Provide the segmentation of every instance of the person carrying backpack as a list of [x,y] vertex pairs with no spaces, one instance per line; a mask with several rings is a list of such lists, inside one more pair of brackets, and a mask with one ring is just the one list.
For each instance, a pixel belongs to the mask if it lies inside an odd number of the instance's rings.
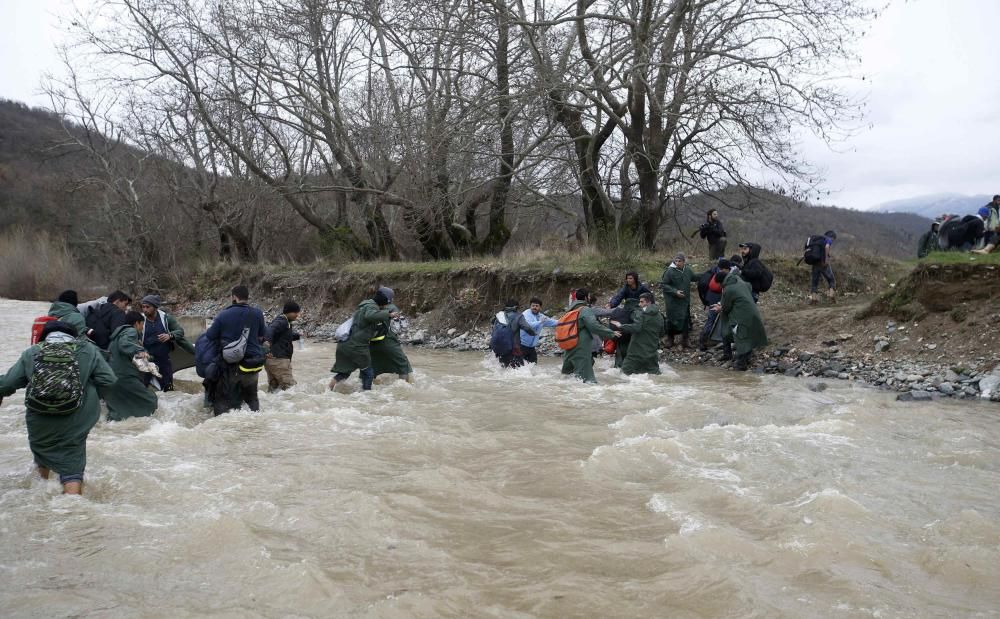
[[117,290],[109,294],[104,302],[91,309],[86,318],[86,323],[90,333],[90,337],[97,346],[104,351],[109,349],[112,334],[120,327],[126,325],[125,316],[132,299],[124,292]]
[[370,342],[370,352],[374,377],[384,374],[394,374],[410,384],[414,383],[413,371],[412,366],[402,347],[397,331],[393,324],[399,325],[402,318],[402,312],[394,303],[394,290],[385,286],[379,286],[375,289],[384,295],[388,301],[386,308],[393,318],[378,325],[377,334]]
[[587,383],[597,383],[593,368],[594,357],[591,353],[594,335],[599,336],[606,340],[618,338],[620,334],[600,324],[588,302],[589,291],[583,287],[573,291],[567,313],[560,318],[556,328],[556,342],[565,352],[561,373],[565,375],[573,374]]
[[358,306],[352,317],[352,326],[348,340],[337,344],[334,367],[330,371],[335,373],[329,384],[329,389],[334,390],[339,383],[347,379],[355,370],[359,370],[362,383],[362,390],[371,390],[374,377],[374,372],[370,348],[373,338],[379,337],[379,324],[387,323],[399,314],[388,309],[389,300],[385,293],[377,290],[371,298],[363,300]]
[[760,260],[761,246],[755,243],[741,243],[739,246],[743,264],[741,271],[741,275],[745,281],[751,285],[753,300],[757,302],[760,294],[768,291],[773,283],[773,275],[766,265]]
[[205,333],[206,339],[212,341],[213,347],[217,347],[221,357],[218,370],[218,376],[211,393],[213,411],[216,416],[241,407],[245,402],[253,412],[259,410],[258,387],[258,376],[265,363],[265,356],[262,344],[266,331],[266,325],[263,313],[260,309],[249,305],[249,291],[246,286],[238,285],[232,289],[232,304],[217,315]]
[[0,379],[0,400],[25,387],[26,424],[30,449],[40,475],[47,480],[52,471],[58,473],[65,494],[81,494],[86,461],[86,442],[89,432],[100,418],[100,394],[116,382],[116,376],[97,347],[89,341],[79,339],[76,328],[64,321],[50,321],[43,329],[40,343],[30,346],[19,359]]
[[835,279],[830,262],[832,245],[837,236],[836,231],[830,230],[821,235],[815,235],[808,238],[804,249],[803,261],[812,267],[809,303],[815,305],[818,301],[817,293],[820,277],[826,280],[828,287],[828,297],[831,303],[836,303]]
[[514,299],[509,299],[503,310],[497,313],[492,321],[490,348],[498,359],[503,368],[516,368],[524,366],[524,360],[521,345],[521,336],[522,332],[532,336],[538,335],[536,331],[522,314],[518,310],[519,302]]

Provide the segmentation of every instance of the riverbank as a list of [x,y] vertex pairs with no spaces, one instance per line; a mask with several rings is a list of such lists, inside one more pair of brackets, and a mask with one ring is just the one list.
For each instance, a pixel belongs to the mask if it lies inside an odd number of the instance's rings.
[[[761,297],[760,306],[771,344],[755,354],[751,371],[855,381],[899,392],[901,399],[923,400],[939,397],[1000,399],[1000,328],[1000,266],[993,260],[957,260],[953,253],[912,265],[870,256],[845,256],[836,266],[839,296],[837,304],[807,304],[809,268],[788,257],[765,258],[776,277],[773,289]],[[586,287],[596,291],[604,302],[617,290],[624,270],[616,265],[631,264],[658,294],[658,279],[668,256],[660,255],[604,257],[593,254],[571,255],[540,253],[501,260],[416,263],[357,263],[340,266],[321,264],[306,266],[219,265],[200,274],[187,289],[178,291],[179,312],[209,317],[227,304],[225,293],[235,280],[250,283],[253,301],[273,317],[287,297],[296,299],[305,309],[299,328],[308,338],[331,339],[338,324],[347,319],[370,286],[377,282],[395,288],[397,304],[408,317],[408,328],[401,338],[410,345],[461,350],[488,350],[489,320],[507,298],[519,299],[523,306],[531,296],[542,297],[546,314],[559,316],[570,288]],[[663,362],[726,367],[716,352],[674,349],[661,352]],[[539,347],[542,354],[560,354],[548,336]],[[705,260],[693,255],[690,260],[696,273],[704,269]],[[696,328],[704,322],[699,303],[692,310]]]

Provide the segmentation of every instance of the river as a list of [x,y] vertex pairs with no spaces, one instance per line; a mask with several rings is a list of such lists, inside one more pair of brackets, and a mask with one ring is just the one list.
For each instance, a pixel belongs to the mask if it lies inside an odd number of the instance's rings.
[[[261,395],[262,412],[209,417],[195,393],[163,394],[155,417],[99,424],[90,435],[85,497],[62,496],[57,481],[42,482],[32,471],[23,415],[23,391],[5,400],[0,411],[0,615],[7,617],[121,616],[322,617],[579,617],[973,617],[1000,616],[1000,409],[995,405],[963,402],[895,403],[893,395],[835,380],[819,393],[807,381],[705,369],[669,368],[659,377],[624,377],[601,361],[596,387],[560,377],[558,361],[546,358],[536,367],[502,373],[484,354],[409,349],[418,383],[388,382],[367,393],[327,393],[334,345],[307,342],[293,360],[299,385],[287,393]],[[26,346],[31,318],[45,312],[45,304],[0,300],[0,371],[5,371]]]

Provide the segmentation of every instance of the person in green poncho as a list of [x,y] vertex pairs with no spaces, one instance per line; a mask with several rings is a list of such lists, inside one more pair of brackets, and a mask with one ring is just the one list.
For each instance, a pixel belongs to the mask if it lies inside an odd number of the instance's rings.
[[115,329],[111,336],[109,351],[111,356],[110,365],[118,379],[106,394],[104,399],[108,409],[108,420],[118,421],[133,417],[151,416],[157,410],[158,400],[157,395],[146,387],[144,374],[133,364],[133,357],[138,356],[149,357],[141,344],[141,333],[146,321],[142,313],[131,311],[125,315],[126,324]]
[[335,389],[338,383],[346,379],[356,370],[360,370],[363,391],[371,389],[374,376],[370,348],[371,340],[378,336],[378,324],[386,322],[399,315],[385,308],[390,302],[384,293],[376,292],[371,299],[367,299],[361,302],[353,315],[350,335],[348,340],[337,345],[335,356],[335,363],[331,371],[335,373],[329,384],[330,391]]
[[84,338],[89,330],[86,324],[86,320],[80,312],[77,306],[79,302],[77,292],[73,290],[67,290],[62,292],[49,308],[48,315],[53,317],[72,326],[81,338]]
[[686,262],[686,256],[682,253],[678,253],[671,264],[665,270],[661,279],[661,288],[665,303],[667,307],[666,318],[667,348],[672,348],[674,344],[674,339],[677,334],[682,334],[682,346],[686,349],[691,348],[689,337],[692,326],[692,322],[690,314],[690,288],[695,275]]
[[[412,384],[413,380],[412,367],[402,347],[397,334],[391,327],[391,320],[378,323],[376,336],[370,341],[370,351],[372,368],[374,377],[384,374],[396,374],[402,379]],[[400,316],[401,312],[398,307],[393,304],[394,296],[394,291],[390,288],[382,286],[377,288],[389,301],[385,308],[392,315]]]
[[[588,289],[581,288],[574,292],[567,312],[579,310],[578,319],[578,338],[575,347],[565,352],[561,374],[573,374],[587,383],[597,383],[596,378],[594,374],[592,348],[595,335],[608,339],[617,338],[621,335],[600,324],[588,304]],[[557,338],[559,328],[557,325]]]
[[735,348],[734,368],[742,372],[748,369],[753,349],[766,346],[768,342],[765,327],[757,307],[753,300],[751,286],[736,273],[731,271],[727,274],[719,273],[716,277],[723,277],[723,295],[720,303],[715,306],[720,313],[724,342]]
[[40,475],[47,480],[52,471],[58,473],[66,494],[81,494],[86,460],[86,441],[90,431],[100,418],[100,395],[117,380],[98,348],[89,341],[78,339],[76,329],[64,321],[51,321],[44,326],[40,344],[33,345],[23,352],[19,360],[0,379],[0,399],[31,385],[38,355],[46,344],[69,345],[78,366],[82,396],[79,407],[68,414],[48,414],[26,409],[26,424],[30,448]]
[[644,373],[649,374],[660,374],[658,351],[659,342],[665,330],[665,326],[663,317],[654,303],[654,296],[647,292],[641,294],[638,302],[640,307],[633,313],[633,322],[629,324],[622,324],[616,321],[612,321],[612,325],[631,335],[631,343],[621,368],[623,373],[627,375]]

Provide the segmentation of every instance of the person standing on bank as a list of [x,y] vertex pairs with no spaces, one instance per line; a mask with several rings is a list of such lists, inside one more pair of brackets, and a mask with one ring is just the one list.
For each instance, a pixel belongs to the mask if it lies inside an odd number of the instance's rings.
[[259,411],[258,384],[258,374],[263,369],[265,358],[262,342],[266,331],[264,315],[260,309],[249,305],[249,292],[247,286],[239,285],[232,289],[232,304],[217,315],[205,334],[207,340],[212,341],[222,356],[221,369],[212,394],[213,411],[216,416],[241,407],[245,402],[252,411]]
[[267,375],[269,392],[285,390],[295,385],[291,364],[294,346],[294,342],[300,339],[300,334],[294,331],[291,324],[298,319],[301,310],[300,305],[293,301],[287,301],[283,307],[282,314],[273,319],[267,331],[265,346],[266,353],[265,370]]
[[745,371],[749,368],[752,352],[755,348],[766,346],[768,342],[765,327],[756,304],[753,299],[750,285],[734,272],[726,273],[720,271],[717,277],[722,278],[723,292],[721,302],[714,307],[719,312],[722,323],[722,335],[726,344],[724,360],[733,355],[733,349],[735,349],[734,370]]
[[[170,353],[176,345],[193,355],[195,351],[194,346],[184,338],[185,333],[175,318],[161,309],[162,301],[158,295],[147,295],[140,300],[140,308],[145,320],[142,345],[161,373],[161,377],[159,381],[164,392],[173,390],[173,367],[170,358]],[[147,385],[152,377],[147,374]]]
[[329,384],[329,389],[334,390],[339,383],[347,379],[355,370],[359,370],[363,391],[371,390],[374,377],[370,348],[371,340],[376,337],[379,323],[386,323],[399,315],[386,309],[389,303],[387,296],[382,291],[376,291],[372,298],[363,300],[358,306],[352,318],[352,324],[349,339],[337,345],[334,365],[331,371],[335,373]]
[[98,348],[88,340],[78,339],[75,327],[63,321],[50,321],[42,328],[41,341],[25,350],[17,362],[0,379],[0,400],[25,387],[26,423],[29,445],[39,474],[46,480],[53,471],[58,473],[65,494],[81,494],[86,463],[86,439],[100,416],[100,394],[116,382],[116,377]]
[[699,231],[700,237],[708,242],[709,257],[712,261],[724,257],[727,243],[726,234],[717,209],[710,209],[706,216],[706,222],[699,227]]
[[674,345],[674,339],[677,334],[682,335],[682,346],[686,349],[691,348],[689,340],[692,323],[690,312],[690,288],[695,275],[686,262],[686,256],[682,253],[678,253],[664,272],[661,279],[661,288],[665,304],[667,305],[667,323],[666,327],[667,337],[666,347],[671,349]]
[[117,376],[117,382],[109,389],[104,398],[108,409],[108,420],[119,421],[132,417],[150,416],[157,410],[158,402],[156,394],[147,388],[144,373],[139,370],[132,361],[136,356],[145,357],[149,355],[142,346],[142,331],[146,322],[142,313],[131,311],[124,315],[125,324],[115,329],[111,336],[109,347],[111,368]]

